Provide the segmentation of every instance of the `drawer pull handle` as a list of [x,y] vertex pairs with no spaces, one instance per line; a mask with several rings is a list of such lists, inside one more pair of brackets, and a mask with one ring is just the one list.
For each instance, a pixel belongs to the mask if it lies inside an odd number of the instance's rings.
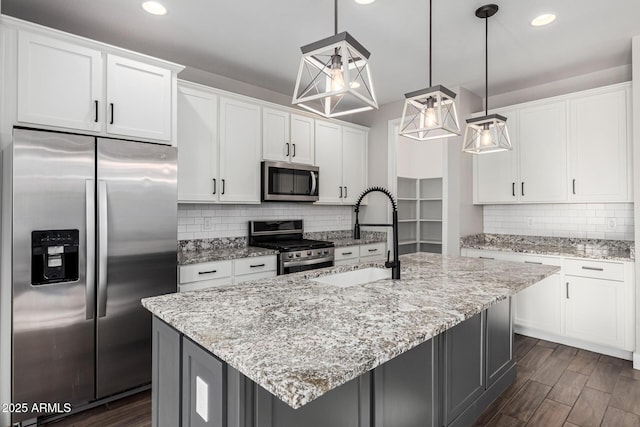
[[496,259],[492,257],[488,257],[480,256],[479,259],[493,260]]
[[216,270],[213,270],[209,271],[204,271],[198,272],[199,275],[208,274],[216,273],[218,271]]
[[566,282],[566,299],[570,299],[569,290],[569,282]]
[[351,255],[354,253],[352,252],[342,252],[342,255]]
[[265,267],[265,264],[264,263],[260,264],[250,265],[250,269],[251,268]]
[[596,267],[582,266],[581,268],[585,270],[598,271],[604,271],[604,269],[602,268]]
[[524,262],[524,263],[533,264],[540,265],[544,264],[541,262],[525,261]]
[[378,251],[377,247],[376,249],[369,249],[368,252],[377,252]]

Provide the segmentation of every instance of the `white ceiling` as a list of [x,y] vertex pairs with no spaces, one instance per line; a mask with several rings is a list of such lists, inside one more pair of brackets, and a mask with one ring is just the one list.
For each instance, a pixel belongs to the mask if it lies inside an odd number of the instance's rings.
[[[333,34],[333,0],[161,0],[170,12],[162,17],[148,15],[140,6],[141,0],[2,0],[2,13],[222,75],[286,94],[292,94],[300,56],[299,47]],[[631,36],[640,34],[640,0],[501,0],[499,13],[489,21],[490,94],[496,94],[631,63]],[[347,30],[371,52],[371,69],[380,104],[402,99],[404,93],[426,87],[428,82],[427,68],[428,0],[378,0],[369,5],[358,5],[352,0],[339,0],[339,31]],[[484,93],[484,22],[474,16],[475,9],[487,2],[480,0],[434,0],[434,83],[452,87],[460,85],[480,94]],[[533,28],[528,22],[543,11],[558,14],[557,21],[547,27]]]

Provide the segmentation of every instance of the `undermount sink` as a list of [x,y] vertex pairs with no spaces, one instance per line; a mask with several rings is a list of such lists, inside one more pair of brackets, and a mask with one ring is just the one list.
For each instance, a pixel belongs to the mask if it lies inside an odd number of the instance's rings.
[[347,287],[364,284],[384,279],[390,279],[392,274],[391,269],[370,267],[372,268],[367,268],[361,269],[318,277],[312,280],[319,283],[341,287]]

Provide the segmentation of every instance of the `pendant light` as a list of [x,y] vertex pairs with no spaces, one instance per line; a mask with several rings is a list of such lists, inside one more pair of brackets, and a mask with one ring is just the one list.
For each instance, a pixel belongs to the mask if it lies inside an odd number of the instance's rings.
[[512,146],[510,140],[506,123],[507,118],[498,114],[488,115],[488,18],[496,14],[498,10],[498,6],[494,4],[490,4],[478,8],[475,13],[477,17],[485,20],[485,116],[469,119],[467,119],[467,126],[464,139],[463,151],[474,154],[480,154],[511,150]]
[[301,47],[302,56],[297,77],[292,103],[327,118],[351,114],[378,108],[377,102],[371,79],[368,60],[371,54],[347,32],[338,33],[338,0],[334,0],[334,35],[323,40]]
[[443,138],[460,135],[460,129],[454,100],[456,96],[454,92],[441,85],[432,86],[432,0],[429,0],[429,87],[424,89],[405,94],[405,103],[400,128],[400,135],[421,141],[439,138]]

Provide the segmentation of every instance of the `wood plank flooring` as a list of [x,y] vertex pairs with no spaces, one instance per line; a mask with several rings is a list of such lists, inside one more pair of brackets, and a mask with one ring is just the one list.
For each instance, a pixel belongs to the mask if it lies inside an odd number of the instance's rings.
[[[517,376],[515,381],[485,412],[476,422],[476,426],[499,427],[509,426],[570,427],[640,427],[640,371],[633,370],[631,362],[516,334],[514,344],[514,353],[517,363]],[[147,391],[64,419],[48,425],[55,427],[151,427],[151,392]]]
[[640,371],[632,370],[632,362],[516,334],[514,342],[514,354],[517,364],[516,380],[481,416],[475,425],[489,427],[520,426],[559,427],[640,427]]

